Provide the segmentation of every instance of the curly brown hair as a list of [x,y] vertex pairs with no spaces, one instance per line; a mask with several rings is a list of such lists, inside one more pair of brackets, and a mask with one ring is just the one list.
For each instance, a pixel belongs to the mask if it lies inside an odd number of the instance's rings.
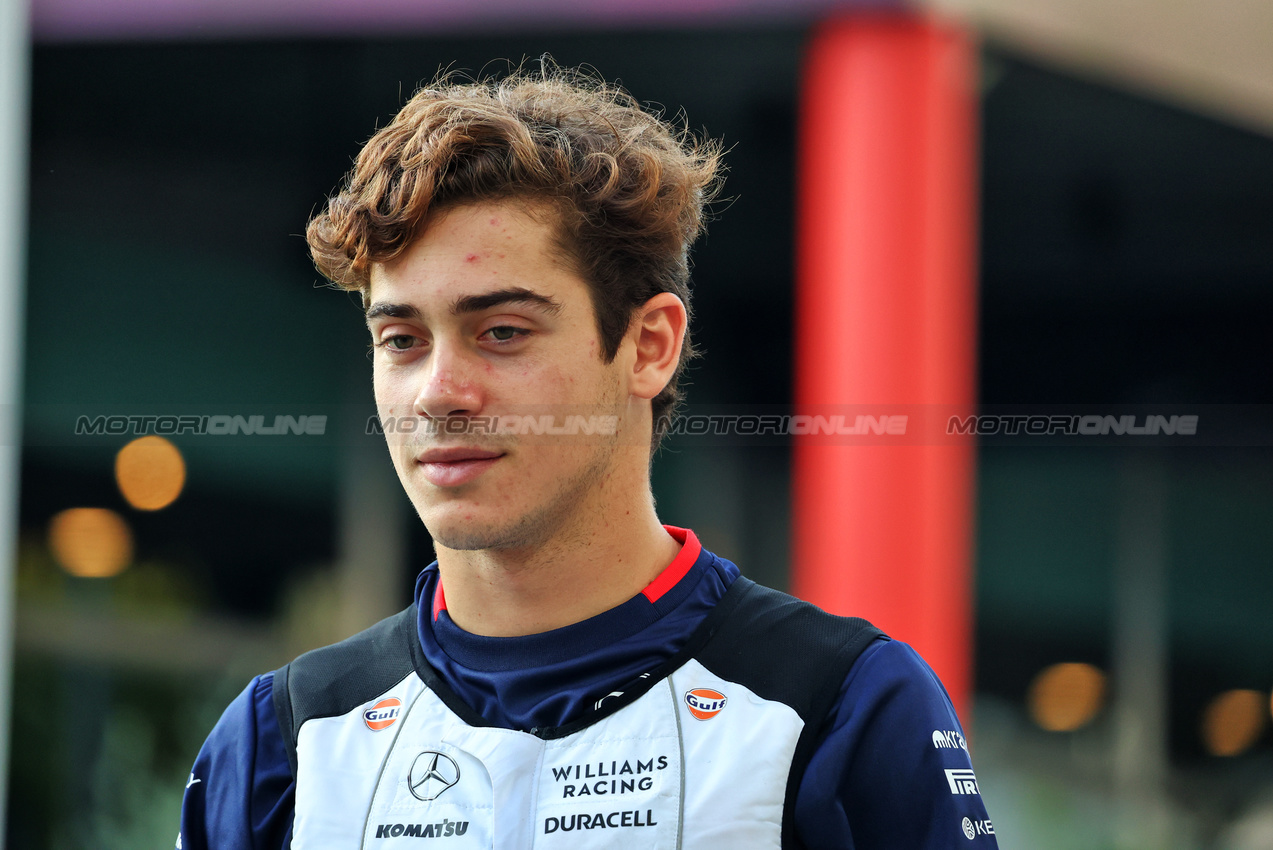
[[[308,224],[307,238],[317,269],[337,286],[366,294],[371,265],[394,259],[413,241],[429,214],[469,202],[516,199],[548,204],[556,211],[557,245],[590,289],[605,362],[612,362],[636,309],[659,292],[673,292],[690,309],[688,248],[704,227],[704,208],[720,189],[720,146],[643,109],[628,93],[585,72],[542,61],[537,71],[516,70],[501,79],[463,80],[447,73],[417,92],[391,121],[365,144],[342,188]],[[658,446],[681,394],[678,384],[688,360],[696,355],[687,330],[681,357],[672,379],[652,403],[654,446]]]

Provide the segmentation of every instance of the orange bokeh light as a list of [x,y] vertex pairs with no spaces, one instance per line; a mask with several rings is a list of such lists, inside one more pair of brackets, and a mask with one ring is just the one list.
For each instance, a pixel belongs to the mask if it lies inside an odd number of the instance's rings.
[[121,492],[130,505],[140,510],[155,511],[168,506],[179,496],[183,488],[186,474],[184,459],[176,446],[162,437],[153,435],[139,438],[128,443],[117,454],[115,466],[116,481]]
[[78,577],[93,578],[111,577],[123,571],[131,562],[133,554],[133,543],[131,531],[123,518],[113,511],[100,508],[73,508],[57,513],[50,522],[49,533],[50,547],[56,559],[66,571]]
[[1092,665],[1083,663],[1059,663],[1046,668],[1036,676],[1030,687],[1027,700],[1031,716],[1038,725],[1047,731],[1073,731],[1087,724],[1096,716],[1105,701],[1106,675]]
[[1208,750],[1213,756],[1235,756],[1249,749],[1259,737],[1265,724],[1264,695],[1256,690],[1237,689],[1224,692],[1216,696],[1204,711],[1202,722],[1202,736]]

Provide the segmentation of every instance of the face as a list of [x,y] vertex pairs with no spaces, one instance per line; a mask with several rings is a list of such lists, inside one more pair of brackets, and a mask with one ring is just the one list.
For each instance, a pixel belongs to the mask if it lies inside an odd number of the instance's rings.
[[[367,316],[372,339],[375,395],[396,470],[412,502],[436,542],[449,549],[512,549],[538,545],[596,513],[604,518],[605,488],[612,475],[629,400],[623,379],[624,355],[604,364],[587,284],[556,255],[549,215],[532,216],[518,203],[467,204],[434,216],[423,233],[399,258],[371,269]],[[553,426],[567,426],[573,416],[614,416],[614,420],[592,419],[602,433],[576,436],[526,433],[528,421],[551,415]],[[618,424],[609,436],[606,421]]]

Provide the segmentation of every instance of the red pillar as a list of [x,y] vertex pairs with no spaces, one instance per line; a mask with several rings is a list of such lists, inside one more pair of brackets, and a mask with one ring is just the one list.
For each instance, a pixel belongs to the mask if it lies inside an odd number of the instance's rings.
[[965,30],[919,16],[863,14],[832,20],[813,33],[804,68],[799,149],[796,321],[796,402],[799,412],[815,413],[850,404],[871,415],[909,412],[908,435],[893,446],[885,436],[859,446],[817,437],[798,437],[794,455],[792,592],[833,612],[862,616],[916,648],[940,675],[961,714],[966,714],[971,683],[973,445],[916,436],[937,405],[970,408],[975,400],[975,115],[975,49]]

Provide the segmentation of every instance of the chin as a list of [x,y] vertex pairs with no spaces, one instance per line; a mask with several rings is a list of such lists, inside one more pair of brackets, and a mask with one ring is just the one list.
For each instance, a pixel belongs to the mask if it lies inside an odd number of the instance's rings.
[[464,527],[447,526],[439,529],[436,533],[430,528],[430,534],[436,545],[455,551],[468,551],[514,549],[533,544],[534,540],[528,537],[509,533],[503,529],[475,527],[471,525]]
[[453,511],[435,510],[421,513],[421,517],[431,537],[436,544],[451,550],[460,551],[493,550],[519,548],[536,542],[534,523],[521,520],[499,522],[476,517],[471,509]]

